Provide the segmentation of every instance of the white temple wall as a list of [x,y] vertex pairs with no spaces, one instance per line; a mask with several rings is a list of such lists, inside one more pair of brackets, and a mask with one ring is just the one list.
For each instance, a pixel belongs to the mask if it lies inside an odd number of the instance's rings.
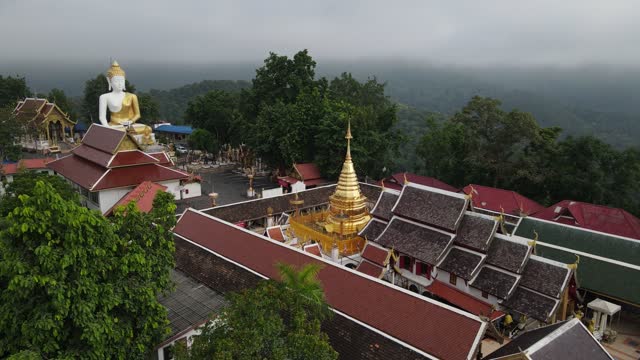
[[482,296],[482,291],[471,286],[469,286],[469,293],[480,300],[490,304],[497,305],[498,303],[498,298],[490,294],[489,293],[487,298],[486,298]]
[[168,180],[170,181],[165,181],[159,182],[157,183],[167,187],[166,191],[174,195],[174,197],[177,201],[181,199],[181,193],[180,189],[181,189],[180,181],[178,180]]
[[191,182],[193,183],[188,183],[183,186],[184,187],[183,192],[183,198],[185,199],[190,198],[197,197],[202,195],[201,190],[201,184],[198,182]]
[[128,187],[126,188],[108,189],[99,192],[99,209],[103,214],[113,207],[118,201],[122,199],[125,195],[131,191],[135,187]]
[[283,195],[283,188],[281,187],[277,187],[279,188],[267,189],[262,190],[262,198],[268,198],[275,197]]

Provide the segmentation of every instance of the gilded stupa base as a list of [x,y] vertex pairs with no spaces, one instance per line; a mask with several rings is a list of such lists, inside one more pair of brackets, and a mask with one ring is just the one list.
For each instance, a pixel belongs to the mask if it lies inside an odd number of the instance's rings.
[[[293,215],[289,220],[289,223],[298,240],[298,244],[302,246],[310,243],[314,241],[318,243],[325,254],[329,256],[334,246],[337,246],[340,256],[350,256],[361,252],[365,244],[365,239],[357,235],[357,231],[344,231],[343,233],[331,231],[327,231],[327,225],[332,227],[336,224],[329,223],[328,220],[330,214],[328,210],[314,213]],[[363,226],[367,226],[365,221]]]

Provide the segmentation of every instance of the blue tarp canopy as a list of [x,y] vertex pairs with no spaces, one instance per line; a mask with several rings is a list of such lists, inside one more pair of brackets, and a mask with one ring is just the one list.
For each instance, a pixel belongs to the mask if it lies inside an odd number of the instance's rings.
[[88,127],[86,124],[79,122],[78,123],[74,125],[74,132],[78,132],[82,133],[83,132],[87,132],[88,128]]
[[190,126],[178,125],[161,125],[154,129],[155,133],[156,132],[180,134],[190,135],[193,131],[192,127]]

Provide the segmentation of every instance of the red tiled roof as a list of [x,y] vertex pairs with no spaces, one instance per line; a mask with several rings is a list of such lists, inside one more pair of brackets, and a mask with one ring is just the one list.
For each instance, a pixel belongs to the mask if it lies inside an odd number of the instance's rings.
[[126,205],[131,202],[135,203],[138,209],[142,212],[147,213],[151,211],[153,206],[153,201],[157,193],[162,191],[166,191],[167,187],[165,186],[148,181],[144,181],[139,185],[128,193],[113,206],[105,215],[111,214],[114,209],[119,206]]
[[473,184],[471,184],[463,188],[463,192],[468,195],[471,191],[471,186],[475,191],[472,197],[473,206],[477,208],[484,209],[500,213],[504,207],[504,213],[508,214],[520,216],[521,212],[528,215],[533,214],[545,208],[536,202],[513,191]]
[[301,176],[302,180],[305,181],[321,178],[321,174],[319,169],[316,164],[312,163],[304,163],[302,164],[294,164],[293,166],[296,171]]
[[363,251],[361,256],[366,259],[375,264],[382,266],[386,266],[390,255],[388,250],[380,248],[369,243],[367,243]]
[[298,182],[298,180],[292,177],[288,176],[283,176],[285,177],[278,177],[278,182],[280,185],[285,187],[289,185],[290,184],[294,184]]
[[[533,214],[533,217],[579,227],[610,234],[632,238],[636,239],[640,239],[640,219],[622,209],[614,208],[598,205],[588,203],[565,200]],[[568,216],[572,218],[564,217]]]
[[269,237],[277,241],[284,242],[285,240],[284,236],[280,227],[276,227],[272,227],[267,229],[268,238]]
[[22,168],[29,170],[46,169],[47,165],[46,164],[50,162],[56,160],[52,158],[41,158],[39,159],[24,159],[20,160],[16,163],[12,164],[6,164],[2,165],[2,170],[5,175],[15,174]]
[[[431,177],[423,176],[406,172],[408,173],[397,173],[388,178],[384,179],[384,186],[388,188],[397,190],[401,190],[404,184],[405,175],[408,182],[419,184],[436,188],[448,191],[456,192],[460,191],[458,189],[437,179]],[[382,185],[381,180],[377,185]]]
[[126,135],[127,134],[123,131],[96,124],[92,124],[82,140],[82,144],[88,145],[99,150],[109,153],[114,154],[118,146]]
[[72,181],[87,189],[91,189],[94,183],[98,181],[107,170],[104,168],[94,163],[73,154],[49,163],[47,166]]
[[385,269],[379,266],[368,261],[365,260],[360,263],[356,269],[358,271],[373,277],[377,278],[381,278]]
[[430,286],[425,288],[430,292],[471,313],[478,315],[486,316],[493,320],[505,314],[502,311],[494,310],[491,305],[473,297],[473,296],[445,284],[435,279]]
[[43,107],[40,112],[41,114],[46,116],[47,115],[54,109],[55,105],[52,103],[46,103]]
[[304,247],[304,251],[320,257],[322,256],[321,254],[321,250],[318,244],[311,244],[313,245],[308,245]]
[[166,152],[157,152],[155,153],[146,153],[149,155],[157,159],[158,160],[160,165],[171,166],[175,165],[174,164],[169,157]]
[[328,304],[335,309],[372,327],[435,357],[446,359],[468,359],[474,356],[485,327],[484,323],[478,319],[393,287],[387,284],[369,279],[343,267],[326,262],[289,247],[268,240],[215,218],[209,217],[192,209],[188,209],[179,220],[174,230],[176,234],[212,251],[268,277],[277,279],[279,275],[275,263],[284,262],[299,267],[310,262],[323,265],[318,277],[323,286]]
[[19,108],[16,108],[17,111],[22,112],[30,112],[34,113],[38,112],[47,101],[46,99],[32,98],[26,98],[23,103]]
[[112,153],[105,152],[89,146],[82,143],[81,145],[73,149],[72,153],[82,158],[90,161],[101,166],[106,168],[113,157]]
[[139,150],[135,150],[131,151],[120,151],[115,154],[109,165],[110,168],[125,166],[148,164],[158,163],[159,162],[157,158],[143,152]]
[[155,164],[148,164],[131,167],[124,167],[109,169],[106,175],[98,182],[94,186],[91,190],[100,190],[137,185],[145,181],[159,182],[162,181],[190,178],[188,174]]

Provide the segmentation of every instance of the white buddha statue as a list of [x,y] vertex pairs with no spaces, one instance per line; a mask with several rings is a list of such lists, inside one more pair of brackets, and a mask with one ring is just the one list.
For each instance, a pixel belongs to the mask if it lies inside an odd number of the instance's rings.
[[[138,100],[136,95],[125,91],[125,72],[115,60],[107,72],[107,78],[111,92],[102,94],[99,99],[99,120],[103,125],[135,133],[136,139],[140,144],[143,134],[153,137],[153,134],[149,135],[151,129],[147,125],[134,123],[141,118]],[[107,108],[110,113],[110,121],[107,123]]]

